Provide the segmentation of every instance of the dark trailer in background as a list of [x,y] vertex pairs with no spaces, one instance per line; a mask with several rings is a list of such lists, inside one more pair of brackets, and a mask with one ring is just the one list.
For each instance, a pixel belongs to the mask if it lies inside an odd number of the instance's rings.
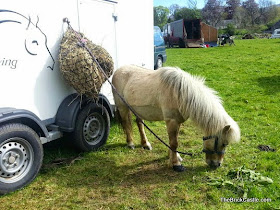
[[180,47],[200,47],[204,44],[208,44],[210,46],[215,46],[217,45],[218,37],[218,30],[215,28],[203,22],[199,19],[185,20],[187,19],[181,19],[176,21],[166,24],[163,29],[164,36],[165,42],[168,46],[173,47],[171,46],[177,45]]

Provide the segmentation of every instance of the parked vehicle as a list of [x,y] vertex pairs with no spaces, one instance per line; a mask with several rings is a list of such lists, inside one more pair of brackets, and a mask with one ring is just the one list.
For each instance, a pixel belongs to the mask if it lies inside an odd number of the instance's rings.
[[172,46],[177,45],[182,48],[187,47],[201,47],[203,44],[207,44],[211,46],[215,46],[217,45],[218,35],[218,30],[215,28],[203,22],[199,19],[185,20],[187,19],[182,19],[170,23],[164,26],[164,35],[165,43],[170,47],[174,47]]
[[272,38],[280,38],[280,29],[275,29],[271,37]]
[[161,30],[158,26],[154,26],[154,69],[157,69],[163,66],[163,63],[166,62],[167,57],[166,53],[165,44],[162,34]]
[[[58,62],[58,55],[60,43],[67,26],[62,20],[67,17],[70,21],[73,28],[83,33],[95,43],[101,45],[109,52],[113,59],[115,69],[127,63],[144,66],[153,69],[153,44],[150,38],[153,34],[152,25],[152,2],[139,0],[125,0],[121,2],[110,0],[52,0],[46,1],[20,0],[2,1],[0,11],[0,91],[1,95],[0,106],[0,194],[4,194],[18,189],[30,183],[36,176],[41,168],[43,157],[43,144],[59,138],[68,133],[75,145],[82,151],[88,151],[96,149],[105,144],[109,134],[110,124],[110,117],[113,117],[113,107],[114,103],[111,88],[108,83],[103,84],[98,101],[92,101],[87,98],[78,96],[74,89],[65,82],[60,73]],[[139,45],[127,45],[140,37],[143,41]],[[144,33],[138,35],[133,33],[140,27]],[[133,11],[135,18],[131,19],[131,11],[133,7],[138,9]],[[125,30],[126,26],[131,25],[131,31]],[[145,11],[145,20],[141,16],[143,11]]]

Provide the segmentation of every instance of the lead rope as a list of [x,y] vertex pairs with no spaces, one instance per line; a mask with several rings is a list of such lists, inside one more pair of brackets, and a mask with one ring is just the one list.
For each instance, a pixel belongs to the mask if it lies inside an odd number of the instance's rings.
[[128,104],[122,95],[120,95],[120,94],[112,83],[109,79],[102,67],[101,67],[99,63],[88,47],[86,45],[86,41],[82,39],[78,33],[71,27],[70,22],[67,18],[64,18],[63,21],[67,23],[69,28],[73,31],[76,37],[79,41],[79,43],[78,44],[83,47],[87,50],[94,61],[97,65],[99,69],[102,73],[108,82],[111,86],[114,91],[119,97],[123,102],[136,117],[137,120],[144,125],[144,127],[150,131],[156,138],[157,139],[172,151],[180,154],[187,155],[191,156],[192,157],[200,154],[203,152],[200,152],[196,154],[194,154],[190,152],[183,152],[175,150],[174,150],[166,143],[155,133],[149,128],[139,116],[135,110]]

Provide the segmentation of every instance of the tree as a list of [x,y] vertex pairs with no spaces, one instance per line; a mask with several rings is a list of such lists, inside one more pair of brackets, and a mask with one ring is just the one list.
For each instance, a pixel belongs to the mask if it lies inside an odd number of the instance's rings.
[[280,7],[279,7],[275,5],[273,5],[273,10],[271,12],[271,17],[275,17],[270,20],[272,21],[267,22],[266,25],[269,29],[270,28],[276,24],[278,21],[279,23],[280,17]]
[[258,4],[254,1],[256,0],[247,0],[242,3],[242,6],[245,10],[247,14],[247,18],[249,18],[252,26],[254,26],[255,25],[257,20],[259,17],[259,9]]
[[177,4],[172,4],[169,8],[170,16],[175,16],[173,15],[177,12],[176,11],[180,9],[180,6]]
[[226,31],[224,32],[230,36],[233,36],[235,33],[235,26],[232,24],[228,24],[224,31]]
[[272,21],[276,18],[277,18],[278,14],[277,7],[276,5],[273,5],[273,2],[269,0],[259,0],[259,5],[260,21],[261,23],[266,24]]
[[161,29],[167,22],[169,13],[169,9],[165,7],[161,6],[156,6],[158,7],[154,7],[154,24],[155,26],[159,26]]
[[188,7],[191,9],[197,9],[197,0],[188,0]]
[[191,16],[195,19],[201,19],[202,17],[201,12],[202,11],[198,9],[197,6],[197,0],[188,0],[188,5],[189,9],[193,10],[192,11]]
[[240,0],[227,0],[226,3],[227,7],[225,8],[227,15],[227,19],[233,19],[234,13],[235,15],[236,10],[240,5],[240,3],[241,5]]
[[215,27],[219,24],[218,23],[222,20],[223,15],[223,11],[222,0],[208,0],[205,6],[202,10],[202,16],[206,23],[207,23]]
[[184,7],[182,8],[181,8],[177,10],[176,11],[174,15],[174,19],[176,20],[183,19],[200,19],[201,17],[201,15],[198,9],[191,9]]
[[245,28],[249,26],[250,24],[250,20],[247,18],[247,14],[246,10],[242,7],[238,7],[238,9],[237,7],[233,16],[233,19],[235,23],[238,28]]
[[175,20],[175,14],[180,8],[181,7],[177,4],[172,4],[169,8],[169,13],[170,11],[169,15],[170,14],[168,18],[168,22],[171,22]]

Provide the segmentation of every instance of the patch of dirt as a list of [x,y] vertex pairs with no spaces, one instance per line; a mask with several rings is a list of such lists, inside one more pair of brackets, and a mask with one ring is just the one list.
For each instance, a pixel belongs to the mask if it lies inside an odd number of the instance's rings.
[[79,156],[78,157],[62,158],[58,158],[54,160],[47,164],[43,164],[42,168],[44,169],[48,169],[57,167],[61,165],[69,165],[73,164],[76,160],[80,160],[83,158]]

